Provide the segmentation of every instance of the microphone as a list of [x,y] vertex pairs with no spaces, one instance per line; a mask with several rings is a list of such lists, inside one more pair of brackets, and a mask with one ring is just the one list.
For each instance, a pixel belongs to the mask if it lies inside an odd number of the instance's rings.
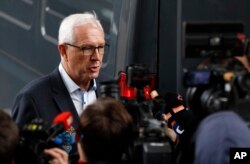
[[61,133],[69,129],[71,126],[73,122],[73,118],[71,113],[69,112],[63,112],[61,113],[54,118],[52,126],[50,127],[48,140],[52,139],[53,138],[60,133]]
[[164,120],[170,128],[174,130],[178,135],[181,135],[188,126],[189,126],[191,117],[190,113],[191,112],[186,110],[185,106],[185,102],[181,95],[177,93],[171,92],[167,92],[164,97],[160,96],[157,91],[153,90],[150,94],[154,104],[153,110],[152,112],[154,117],[161,120]]
[[79,156],[77,149],[77,142],[80,140],[78,135],[76,131],[72,125],[73,121],[73,117],[71,113],[72,112],[62,112],[54,118],[53,123],[50,129],[51,133],[50,134],[49,140],[58,145],[58,146],[69,154],[69,159],[70,163],[76,163],[77,160],[78,162]]
[[49,136],[47,141],[51,141],[59,146],[68,153],[69,153],[70,157],[70,158],[74,159],[75,158],[74,155],[77,154],[76,143],[77,142],[76,137],[76,131],[72,125],[73,121],[73,117],[71,113],[69,112],[62,112],[54,118],[52,126],[50,128],[50,136]]
[[73,122],[73,118],[70,112],[63,112],[61,113],[54,118],[52,126],[51,126],[49,131],[50,137],[48,138],[51,138],[60,133],[70,128]]
[[53,121],[54,124],[59,124],[63,125],[64,129],[65,130],[66,130],[71,127],[71,126],[73,122],[73,118],[71,113],[69,112],[62,112],[62,113],[56,116]]
[[[183,98],[180,94],[172,92],[167,92],[164,97],[166,104],[165,113],[170,113],[171,117],[170,122],[169,120],[168,124],[171,124],[172,123],[171,127],[175,130],[176,133],[180,135],[181,134],[186,130],[184,129],[190,128],[191,123],[193,119],[194,119],[192,114],[191,111],[186,109],[186,104]],[[171,122],[173,119],[176,123],[175,124]]]

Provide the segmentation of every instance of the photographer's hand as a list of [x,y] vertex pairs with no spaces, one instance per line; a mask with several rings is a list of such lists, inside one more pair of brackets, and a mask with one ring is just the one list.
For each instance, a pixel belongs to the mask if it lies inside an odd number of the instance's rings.
[[168,127],[166,123],[164,126],[164,127],[166,134],[170,139],[173,143],[177,144],[178,142],[178,137],[174,130]]
[[58,148],[49,148],[51,149],[46,149],[45,148],[44,153],[52,157],[51,163],[54,164],[66,164],[70,163],[68,161],[69,156],[67,152]]

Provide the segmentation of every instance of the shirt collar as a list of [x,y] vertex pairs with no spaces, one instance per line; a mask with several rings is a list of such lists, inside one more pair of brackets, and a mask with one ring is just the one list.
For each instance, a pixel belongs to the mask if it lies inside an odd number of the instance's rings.
[[[80,89],[80,88],[69,76],[65,70],[61,63],[60,63],[58,68],[64,82],[68,91],[70,92],[68,93],[73,93],[75,91]],[[88,91],[93,90],[95,91],[97,89],[96,80],[94,79],[92,80],[91,80],[89,89],[88,90]]]
[[97,87],[96,80],[94,78],[93,80],[91,80],[89,89],[87,90],[90,91],[88,90],[92,90],[96,91]]

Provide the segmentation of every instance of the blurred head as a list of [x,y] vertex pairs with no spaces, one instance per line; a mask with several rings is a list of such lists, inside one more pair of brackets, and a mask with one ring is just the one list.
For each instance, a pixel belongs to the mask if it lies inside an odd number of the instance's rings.
[[92,160],[103,161],[117,161],[121,159],[123,153],[127,150],[129,145],[132,141],[132,119],[130,115],[124,107],[118,100],[111,98],[100,98],[94,103],[88,106],[87,107],[80,117],[80,131],[83,135],[82,141],[81,141],[84,152],[87,157],[88,161],[94,161]]
[[61,58],[61,62],[64,68],[73,81],[81,87],[87,84],[93,79],[98,77],[101,66],[104,53],[105,45],[105,40],[104,31],[98,19],[94,14],[86,12],[81,14],[73,14],[65,18],[62,22],[59,29],[58,43],[58,47],[60,54]]
[[19,131],[18,127],[8,114],[1,110],[0,111],[0,163],[2,163],[7,164],[12,162],[14,158],[14,154],[19,140]]

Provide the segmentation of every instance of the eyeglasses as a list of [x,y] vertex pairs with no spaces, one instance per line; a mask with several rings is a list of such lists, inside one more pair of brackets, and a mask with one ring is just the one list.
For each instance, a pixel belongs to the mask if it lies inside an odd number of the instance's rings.
[[89,56],[93,55],[96,49],[97,49],[99,54],[102,55],[104,55],[105,52],[107,52],[107,50],[109,47],[109,45],[107,44],[100,46],[97,47],[93,46],[77,46],[72,44],[66,43],[64,44],[70,46],[77,48],[81,51],[82,51],[84,55]]

